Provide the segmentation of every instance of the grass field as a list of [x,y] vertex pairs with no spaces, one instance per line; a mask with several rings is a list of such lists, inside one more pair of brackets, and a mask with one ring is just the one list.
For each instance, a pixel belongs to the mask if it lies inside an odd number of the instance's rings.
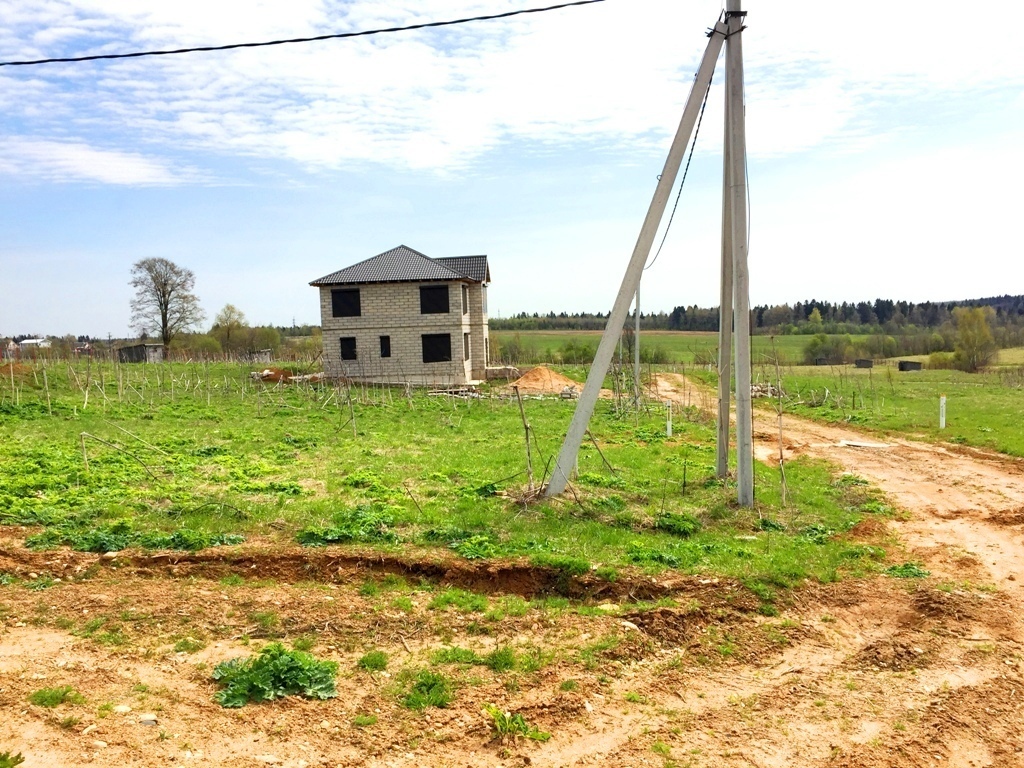
[[[894,364],[884,364],[868,370],[847,366],[786,366],[781,369],[786,411],[832,423],[845,423],[910,437],[945,441],[989,449],[1016,456],[1024,456],[1024,371],[1011,362],[1024,356],[1024,349],[1002,350],[1000,359],[1010,361],[983,373],[971,374],[948,370],[899,372]],[[776,374],[773,366],[755,366],[754,380],[774,382]],[[939,399],[946,395],[946,429],[939,430]],[[714,378],[714,372],[696,371],[709,384]]]
[[[600,565],[611,579],[618,568],[633,567],[731,575],[769,595],[775,587],[873,570],[882,550],[849,541],[841,534],[865,517],[888,511],[869,488],[832,476],[825,465],[801,460],[788,466],[789,504],[780,505],[776,475],[765,466],[758,469],[758,508],[737,509],[733,490],[712,479],[713,431],[700,413],[677,421],[672,440],[665,439],[661,413],[617,415],[610,402],[601,403],[590,428],[615,475],[590,443],[581,452],[575,497],[527,506],[517,501],[526,484],[523,428],[516,401],[496,396],[469,401],[377,389],[346,390],[267,385],[249,380],[246,368],[224,365],[93,366],[57,364],[46,369],[18,368],[12,391],[9,368],[0,382],[0,420],[7,439],[0,444],[0,523],[28,526],[27,546],[111,551],[129,547],[190,549],[252,537],[311,545],[342,543],[386,549],[443,550],[468,558],[515,556],[578,574]],[[558,448],[572,411],[571,401],[527,399],[524,410],[533,430],[532,457],[538,481]]]
[[[641,331],[642,348],[661,349],[669,362],[690,364],[696,361],[710,361],[717,355],[718,335],[714,332]],[[504,345],[518,335],[521,344],[528,353],[528,361],[539,361],[570,362],[561,360],[557,353],[568,343],[584,343],[596,348],[601,336],[601,331],[491,331],[492,344]],[[811,336],[777,336],[774,342],[780,361],[787,364],[797,364],[803,362],[803,351]],[[774,358],[771,336],[752,336],[751,341],[752,356],[755,362]],[[855,336],[853,340],[858,341],[867,337]]]

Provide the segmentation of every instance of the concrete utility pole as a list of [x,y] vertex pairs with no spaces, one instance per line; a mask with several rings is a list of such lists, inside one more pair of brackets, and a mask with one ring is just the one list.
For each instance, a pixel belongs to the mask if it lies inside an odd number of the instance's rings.
[[731,155],[729,147],[730,127],[729,102],[726,98],[723,149],[723,179],[721,273],[718,358],[718,395],[716,461],[716,476],[721,479],[728,476],[729,466],[731,366],[732,351],[733,279],[732,231],[731,216],[731,198],[728,182],[731,170]]
[[634,340],[634,391],[635,407],[638,411],[640,407],[641,395],[640,364],[640,286],[638,282],[635,298],[635,317]]
[[[749,279],[747,260],[747,204],[745,138],[745,120],[743,98],[742,30],[745,13],[740,10],[741,0],[727,0],[726,23],[728,28],[726,46],[726,96],[728,120],[728,154],[730,167],[725,182],[729,192],[730,203],[728,207],[732,237],[732,262],[734,282],[733,300],[734,312],[737,447],[737,470],[738,504],[749,507],[753,505],[753,469],[750,340]],[[728,321],[723,317],[722,324]]]
[[[718,21],[709,35],[709,41],[692,86],[676,133],[620,288],[616,298],[589,374],[545,492],[547,498],[562,492],[575,465],[579,448],[595,406],[618,339],[627,316],[631,299],[636,295],[641,275],[678,172],[687,145],[696,121],[726,34],[726,26]],[[749,401],[749,371],[747,395]]]

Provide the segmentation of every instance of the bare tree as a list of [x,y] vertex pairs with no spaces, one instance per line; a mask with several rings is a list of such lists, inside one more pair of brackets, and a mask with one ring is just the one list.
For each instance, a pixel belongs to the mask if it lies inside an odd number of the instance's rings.
[[202,322],[206,316],[200,307],[198,298],[193,292],[196,277],[191,270],[183,268],[164,258],[146,258],[132,265],[130,285],[137,291],[131,302],[131,325],[141,334],[158,333],[165,348],[169,345],[174,336]]

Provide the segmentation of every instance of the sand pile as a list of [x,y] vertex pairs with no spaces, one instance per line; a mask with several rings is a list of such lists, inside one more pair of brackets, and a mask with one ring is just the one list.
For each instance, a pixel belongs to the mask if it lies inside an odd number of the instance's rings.
[[517,386],[522,394],[559,394],[567,387],[574,387],[578,393],[582,388],[582,384],[558,373],[544,366],[539,366],[532,369],[511,384],[511,386]]

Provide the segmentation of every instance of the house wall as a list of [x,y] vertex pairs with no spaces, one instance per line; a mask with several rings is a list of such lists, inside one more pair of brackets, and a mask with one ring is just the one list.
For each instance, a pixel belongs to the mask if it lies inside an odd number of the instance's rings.
[[[449,314],[420,314],[420,285],[437,285],[437,283],[403,283],[380,283],[320,287],[321,321],[323,332],[324,370],[330,376],[340,376],[373,381],[441,386],[459,385],[474,379],[483,379],[483,362],[486,339],[486,323],[482,316],[480,284],[469,284],[470,313],[462,314],[462,282],[449,282]],[[447,333],[451,335],[452,360],[448,362],[422,363],[422,334]],[[360,288],[360,315],[356,317],[333,317],[331,288]],[[342,337],[356,337],[356,360],[341,360],[340,341]],[[380,338],[383,334],[391,337],[391,358],[380,357]],[[464,359],[463,333],[470,333],[470,360]]]

